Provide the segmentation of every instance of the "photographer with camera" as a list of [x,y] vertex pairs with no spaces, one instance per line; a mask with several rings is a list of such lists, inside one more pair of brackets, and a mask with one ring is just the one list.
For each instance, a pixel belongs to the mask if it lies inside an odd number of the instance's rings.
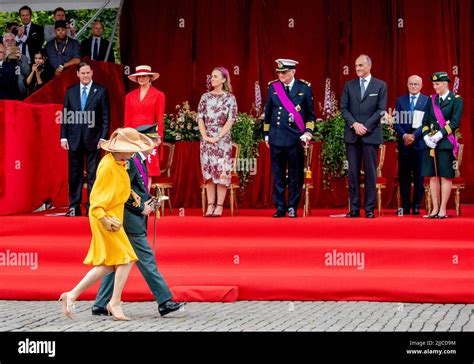
[[28,59],[25,55],[21,54],[19,47],[16,44],[15,35],[12,33],[5,33],[3,37],[3,44],[6,49],[6,61],[9,62],[14,66],[15,70],[20,70],[20,73],[16,72],[17,76],[16,76],[18,84],[19,97],[22,99],[26,97],[27,91],[24,83],[25,77],[27,77],[30,71],[30,67],[28,63]]
[[47,58],[45,50],[39,50],[35,55],[35,62],[32,66],[31,72],[27,78],[25,82],[27,89],[29,95],[30,95],[45,85],[48,81],[52,79],[54,75],[53,71],[46,62]]

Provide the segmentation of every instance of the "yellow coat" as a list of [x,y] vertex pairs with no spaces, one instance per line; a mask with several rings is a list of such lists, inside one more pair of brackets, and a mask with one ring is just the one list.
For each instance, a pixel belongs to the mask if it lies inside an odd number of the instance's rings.
[[[99,164],[97,171],[97,176],[90,195],[90,201],[89,218],[92,234],[92,240],[84,264],[95,265],[105,265],[112,266],[129,263],[138,259],[128,239],[123,227],[124,209],[124,204],[129,198],[131,189],[130,184],[130,180],[125,165],[125,161],[116,161],[112,154],[110,153],[103,157]],[[116,216],[123,224],[117,232],[107,231],[99,221],[103,216]]]

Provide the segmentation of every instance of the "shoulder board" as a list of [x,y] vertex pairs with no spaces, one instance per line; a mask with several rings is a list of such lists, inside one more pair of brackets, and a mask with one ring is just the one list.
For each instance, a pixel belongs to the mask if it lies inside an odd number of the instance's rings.
[[311,86],[311,83],[303,79],[300,79],[300,81],[304,83],[308,86]]
[[456,96],[455,94],[455,98],[457,98],[461,97],[461,96],[457,94]]
[[279,80],[280,79],[276,79],[274,80],[273,80],[269,82],[268,81],[268,86],[269,86],[273,83]]

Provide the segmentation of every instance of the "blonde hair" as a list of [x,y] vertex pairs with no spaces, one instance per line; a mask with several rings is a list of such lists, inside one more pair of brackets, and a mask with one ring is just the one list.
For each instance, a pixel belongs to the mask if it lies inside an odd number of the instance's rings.
[[220,72],[225,80],[226,80],[223,85],[223,90],[227,92],[232,93],[232,87],[230,77],[228,70],[224,67],[217,67],[213,69],[216,70]]

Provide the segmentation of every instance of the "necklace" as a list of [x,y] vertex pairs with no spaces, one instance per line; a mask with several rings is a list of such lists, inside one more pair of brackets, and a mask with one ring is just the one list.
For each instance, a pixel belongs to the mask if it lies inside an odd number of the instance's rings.
[[56,38],[55,40],[55,48],[57,52],[61,55],[63,54],[66,49],[66,48],[68,44],[69,37],[66,37],[66,40],[64,45],[62,51],[59,51],[58,46],[58,42]]

